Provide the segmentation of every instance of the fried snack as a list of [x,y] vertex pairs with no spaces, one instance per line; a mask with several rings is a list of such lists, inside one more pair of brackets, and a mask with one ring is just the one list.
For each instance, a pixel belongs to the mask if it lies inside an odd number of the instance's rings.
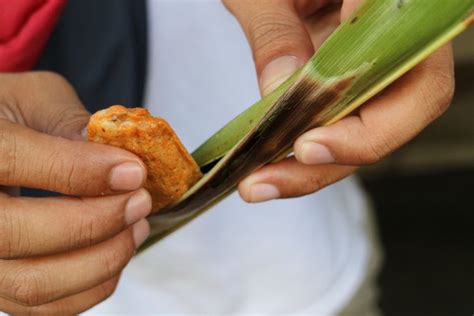
[[182,144],[168,123],[161,118],[151,116],[147,109],[139,108],[131,109],[115,104],[107,109],[96,112],[90,119],[87,129],[89,141],[102,144],[106,144],[122,148],[132,152],[142,159],[147,168],[147,178],[144,187],[151,193],[154,213],[178,200],[189,188],[199,180],[202,174],[197,164]]

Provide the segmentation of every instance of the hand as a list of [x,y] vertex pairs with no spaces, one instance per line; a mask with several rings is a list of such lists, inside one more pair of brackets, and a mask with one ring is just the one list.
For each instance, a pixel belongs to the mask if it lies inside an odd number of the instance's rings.
[[132,256],[136,248],[149,234],[149,226],[144,217],[151,212],[151,200],[149,194],[141,188],[146,176],[144,165],[135,155],[117,148],[89,143],[82,141],[81,131],[87,123],[89,116],[70,85],[60,76],[44,71],[19,74],[0,74],[0,185],[7,187],[22,186],[44,189],[70,195],[75,197],[34,198],[16,197],[0,191],[0,310],[11,314],[76,314],[97,304],[109,296],[117,285],[120,273]]
[[[288,158],[280,162],[268,165],[255,172],[240,183],[239,192],[243,199],[249,202],[260,202],[272,199],[294,197],[312,193],[353,173],[359,166],[376,163],[414,137],[448,108],[454,91],[453,59],[451,46],[448,45],[440,49],[387,89],[382,94],[366,103],[355,113],[330,126],[313,129],[300,136],[294,144],[294,157]],[[262,94],[268,94],[291,75],[294,71],[306,62],[327,37],[362,1],[358,0],[344,0],[341,7],[334,10],[326,8],[333,1],[301,0],[223,0],[227,7],[237,18],[246,34],[252,49]]]

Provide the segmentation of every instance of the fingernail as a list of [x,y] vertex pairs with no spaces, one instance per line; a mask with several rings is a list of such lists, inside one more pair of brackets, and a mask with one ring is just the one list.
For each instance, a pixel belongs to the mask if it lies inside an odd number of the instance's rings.
[[65,136],[73,140],[82,141],[87,141],[88,137],[87,133],[87,129],[85,127],[84,129],[78,130],[71,132],[71,135],[69,136]]
[[123,191],[128,191],[135,190],[141,187],[144,179],[144,171],[142,167],[138,163],[132,162],[127,162],[119,165],[113,168],[110,175],[110,187],[112,190]]
[[262,202],[279,198],[280,197],[280,193],[278,189],[274,186],[269,184],[262,183],[258,183],[256,184],[252,184],[249,191],[250,201],[251,203],[255,203]]
[[87,140],[88,138],[88,133],[87,126],[85,129],[84,127],[81,131],[81,136],[83,140]]
[[305,141],[301,146],[300,152],[299,159],[302,163],[311,165],[324,164],[334,163],[336,161],[327,147],[321,144],[309,141]]
[[133,237],[135,245],[136,249],[137,248],[146,240],[150,233],[150,226],[147,220],[146,219],[142,219],[133,226]]
[[301,66],[302,66],[302,62],[298,58],[294,56],[282,56],[270,62],[264,69],[261,74],[260,79],[260,84],[262,95],[267,95],[275,89],[280,85],[287,79]]
[[146,190],[142,189],[131,196],[128,201],[125,207],[125,220],[128,225],[134,224],[145,217],[150,214],[152,206],[152,202],[151,197]]

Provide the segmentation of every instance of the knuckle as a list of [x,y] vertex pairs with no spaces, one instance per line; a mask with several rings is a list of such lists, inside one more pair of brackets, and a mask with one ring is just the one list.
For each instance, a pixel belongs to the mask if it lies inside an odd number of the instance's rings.
[[131,258],[132,252],[122,245],[119,246],[111,247],[106,250],[105,251],[100,261],[102,266],[105,270],[107,279],[109,279],[115,276],[124,268]]
[[61,171],[63,180],[63,186],[71,195],[101,195],[101,197],[108,188],[108,174],[105,169],[109,166],[97,156],[98,152],[91,151],[90,144],[83,142],[81,142],[69,148],[70,152],[67,156],[67,162],[64,158]]
[[351,159],[346,163],[349,165],[371,165],[380,161],[391,152],[396,138],[391,135],[387,135],[388,132],[380,133],[382,132],[373,132],[374,129],[367,125],[360,119],[365,128],[356,129],[355,137],[353,131],[347,128],[345,134],[347,138],[345,142],[351,144],[351,137],[361,140],[361,146],[354,147],[352,146],[347,149],[348,155]]
[[[53,191],[59,191],[66,194],[74,194],[78,190],[84,189],[89,185],[89,181],[83,181],[83,178],[86,174],[81,167],[81,157],[84,157],[78,153],[70,152],[65,157],[65,154],[56,150],[51,150],[48,154],[49,158],[43,170],[45,172],[44,176],[46,180],[46,184],[49,189]],[[74,151],[77,149],[71,149]]]
[[429,100],[432,100],[430,108],[432,110],[428,113],[429,115],[429,119],[432,121],[436,119],[442,115],[449,107],[451,103],[452,99],[454,95],[455,85],[454,77],[452,73],[444,71],[435,71],[432,75],[432,79],[430,85],[426,89],[425,95],[428,94],[434,94],[434,98],[425,98]]
[[[42,183],[44,183],[45,189],[52,191],[60,191],[64,186],[62,183],[62,177],[64,173],[65,165],[66,163],[61,159],[57,159],[57,157],[60,157],[60,152],[56,150],[50,149],[44,162],[44,166],[42,166],[41,171],[41,175]],[[67,194],[70,192],[62,192]]]
[[0,155],[1,159],[0,168],[0,183],[5,184],[9,184],[14,175],[17,171],[19,172],[22,170],[17,170],[17,166],[16,162],[19,160],[17,148],[17,139],[14,133],[11,133],[8,129],[0,128]]
[[391,152],[391,142],[385,137],[379,137],[374,140],[367,142],[365,147],[357,154],[359,155],[358,160],[363,164],[368,164],[366,165],[374,164],[382,160],[385,156]]
[[309,186],[307,187],[306,192],[303,192],[303,194],[316,192],[320,190],[326,186],[328,184],[327,177],[323,172],[312,172],[308,177],[308,182]]
[[12,220],[10,214],[5,206],[7,198],[2,198],[0,202],[1,203],[0,210],[0,258],[10,258],[12,251],[11,234],[12,226]]
[[94,222],[88,219],[85,215],[81,215],[79,220],[75,219],[71,221],[67,226],[71,228],[68,229],[69,233],[69,244],[72,248],[77,247],[86,247],[91,246],[94,242],[97,228]]
[[46,285],[49,284],[49,274],[40,269],[30,267],[30,268],[17,269],[16,271],[10,271],[9,274],[3,281],[4,288],[9,289],[10,298],[15,302],[23,306],[31,307],[41,305],[49,301],[51,297]]
[[81,158],[78,158],[78,155],[73,155],[73,158],[67,163],[63,165],[64,174],[65,174],[63,186],[65,186],[67,193],[72,194],[75,190],[75,188],[81,188],[88,185],[82,181],[82,168],[80,168],[81,164]]
[[14,212],[11,212],[7,206],[10,204],[8,200],[12,198],[7,197],[1,199],[0,203],[4,204],[0,208],[0,258],[13,258],[24,257],[31,254],[32,250],[30,247],[30,238],[27,227],[22,222],[15,214]]
[[101,285],[100,284],[98,297],[103,300],[108,298],[111,296],[112,296],[116,289],[118,284],[118,278],[111,281],[107,282]]
[[87,198],[79,198],[77,201],[80,212],[79,218],[74,217],[70,219],[65,226],[69,237],[69,245],[72,247],[87,247],[96,243],[99,238],[110,237],[114,232],[107,232],[114,219],[102,216],[104,213],[110,213],[110,209],[99,207],[94,203],[89,202]]
[[0,90],[0,118],[5,119],[12,122],[19,123],[23,123],[24,121],[21,109],[20,110],[20,105],[16,96],[12,93],[12,89]]

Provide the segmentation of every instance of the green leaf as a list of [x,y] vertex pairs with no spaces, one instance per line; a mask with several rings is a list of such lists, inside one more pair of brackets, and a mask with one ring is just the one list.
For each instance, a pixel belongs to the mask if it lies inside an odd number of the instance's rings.
[[150,237],[140,250],[140,252],[198,216],[231,193],[243,178],[263,165],[281,158],[287,154],[296,138],[307,130],[319,126],[330,124],[342,118],[386,87],[436,50],[467,28],[473,21],[474,0],[368,0],[331,35],[310,61],[271,94],[248,109],[220,130],[192,154],[201,167],[213,167],[177,203],[149,218],[152,229]]

